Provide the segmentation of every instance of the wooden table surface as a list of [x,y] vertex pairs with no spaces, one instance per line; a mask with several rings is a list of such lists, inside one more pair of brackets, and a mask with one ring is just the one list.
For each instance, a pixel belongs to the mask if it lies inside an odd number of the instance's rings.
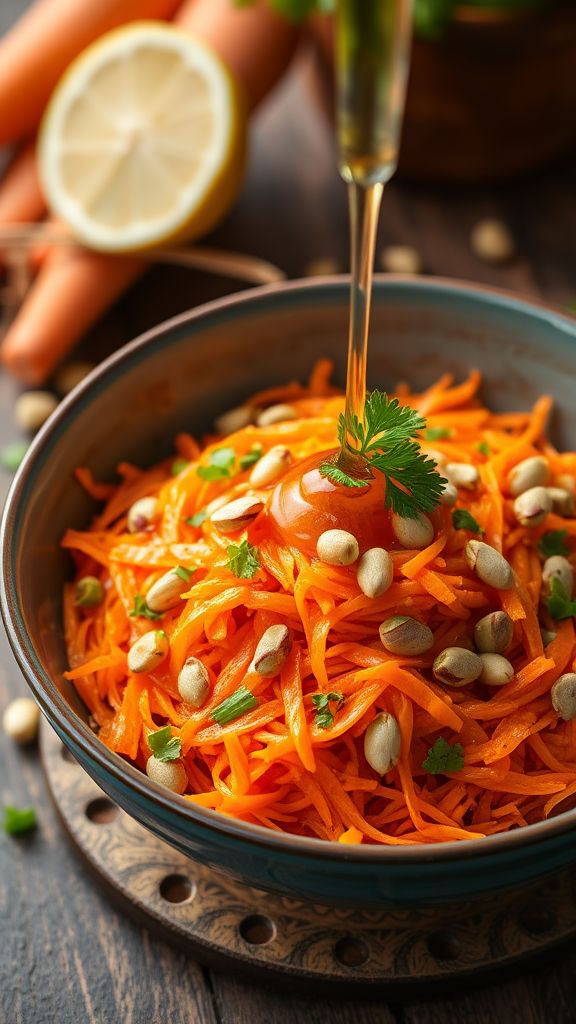
[[[555,964],[508,982],[474,992],[402,1005],[301,997],[206,970],[114,911],[70,850],[48,799],[36,751],[19,751],[4,737],[0,738],[0,803],[33,804],[39,810],[39,827],[35,834],[17,840],[0,835],[0,1024],[144,1024],[261,1024],[401,1024],[575,1024],[574,988],[576,947],[558,957]],[[414,243],[422,252],[427,272],[485,282],[565,307],[576,299],[576,215],[575,160],[504,187],[470,189],[436,188],[393,181],[385,196],[380,243]],[[251,165],[240,203],[214,237],[214,242],[274,260],[291,276],[300,276],[311,259],[333,258],[345,267],[347,246],[345,194],[335,172],[327,129],[297,75],[260,113],[254,131]],[[84,355],[110,349],[171,314],[231,289],[235,285],[187,271],[157,268],[120,303],[84,344]],[[468,233],[478,217],[500,215],[510,226],[518,242],[519,259],[499,271],[481,264],[469,250]],[[0,639],[0,708],[26,689],[3,635]],[[0,445],[18,436],[10,415],[17,385],[0,375]],[[0,29],[5,28],[25,0],[1,0]],[[5,473],[0,480],[0,500],[10,481]]]

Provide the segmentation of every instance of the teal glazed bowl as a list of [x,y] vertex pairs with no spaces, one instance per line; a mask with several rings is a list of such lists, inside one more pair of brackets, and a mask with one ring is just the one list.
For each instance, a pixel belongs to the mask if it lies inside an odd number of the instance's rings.
[[[526,883],[576,862],[576,809],[570,809],[546,822],[481,840],[413,848],[347,846],[277,833],[192,805],[148,780],[142,773],[104,747],[88,726],[86,712],[63,675],[67,666],[61,618],[61,589],[71,567],[58,543],[67,527],[84,528],[95,508],[72,479],[75,466],[88,465],[97,479],[113,479],[115,465],[124,459],[147,465],[171,451],[171,438],[182,429],[202,433],[218,413],[237,404],[256,389],[307,376],[316,358],[334,357],[336,378],[343,382],[348,292],[345,278],[299,282],[258,290],[214,302],[160,326],[122,349],[92,373],[64,402],[36,438],[13,483],[2,522],[3,581],[2,614],[15,654],[43,713],[77,760],[110,797],[157,835],[187,855],[253,885],[287,896],[323,903],[388,908],[463,900]],[[556,399],[552,430],[558,445],[576,447],[576,323],[562,315],[503,294],[444,281],[387,278],[376,282],[369,373],[370,385],[391,388],[401,378],[421,389],[448,369],[461,379],[473,365],[485,374],[484,397],[497,410],[524,409],[546,390]]]

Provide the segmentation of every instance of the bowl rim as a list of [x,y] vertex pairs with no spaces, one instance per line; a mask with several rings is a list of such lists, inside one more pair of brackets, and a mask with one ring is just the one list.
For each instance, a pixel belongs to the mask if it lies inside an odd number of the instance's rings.
[[[228,838],[291,856],[350,863],[405,864],[444,862],[488,856],[541,842],[576,828],[576,807],[545,821],[478,839],[407,846],[346,844],[275,831],[223,815],[219,811],[198,806],[152,782],[140,770],[103,745],[85,722],[75,713],[37,659],[19,612],[13,573],[18,510],[36,468],[43,465],[55,433],[88,402],[94,385],[103,385],[110,374],[181,328],[233,318],[263,304],[302,297],[326,298],[348,288],[348,274],[306,279],[298,279],[230,294],[177,315],[140,334],[100,363],[63,401],[35,437],[10,487],[0,526],[0,548],[2,563],[0,609],[9,643],[26,680],[49,721],[57,723],[58,731],[116,781],[182,821],[217,833],[222,840]],[[530,316],[568,333],[576,342],[576,321],[550,304],[524,299],[502,289],[439,277],[416,278],[407,275],[375,275],[375,297],[395,288],[408,293],[415,291],[449,297],[456,295],[494,307]]]

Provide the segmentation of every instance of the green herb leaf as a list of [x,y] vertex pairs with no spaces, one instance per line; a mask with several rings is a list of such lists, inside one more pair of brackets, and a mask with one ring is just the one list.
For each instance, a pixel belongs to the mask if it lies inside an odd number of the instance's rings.
[[190,570],[182,566],[176,566],[173,571],[177,576],[185,582],[189,582],[192,576],[195,571],[195,567]]
[[177,476],[187,468],[189,464],[189,461],[182,458],[177,458],[173,460],[171,467],[171,476]]
[[29,448],[29,443],[24,441],[18,441],[8,444],[0,449],[0,463],[4,469],[10,472],[16,472],[24,458]]
[[187,524],[197,528],[200,527],[207,517],[206,509],[201,509],[200,511],[189,517],[185,517],[185,521]]
[[541,537],[538,543],[539,551],[543,558],[547,558],[558,555],[562,556],[566,556],[570,554],[570,549],[567,540],[568,534],[567,530],[557,530],[544,533]]
[[36,812],[33,808],[19,809],[13,806],[7,805],[4,809],[3,827],[5,832],[10,835],[15,835],[22,834],[35,828],[37,823],[37,817]]
[[251,691],[246,686],[241,685],[238,689],[220,704],[212,711],[211,716],[218,724],[224,725],[238,718],[248,711],[256,707],[258,702]]
[[427,428],[424,432],[424,439],[430,441],[434,441],[448,439],[452,436],[452,432],[449,428],[435,427]]
[[162,614],[155,612],[149,608],[145,599],[145,598],[138,594],[136,594],[134,598],[134,607],[129,613],[129,617],[139,617],[146,618],[152,621],[158,620],[162,618]]
[[352,488],[365,488],[368,482],[355,479],[343,471],[334,463],[327,461],[321,464],[319,468],[320,474],[324,477],[330,479],[333,483]]
[[[316,710],[315,721],[319,728],[326,729],[332,725],[337,710],[344,702],[344,694],[337,692],[330,692],[328,693],[318,693],[311,696],[312,704]],[[337,704],[333,711],[330,707],[330,704]]]
[[564,589],[560,581],[556,577],[552,577],[551,582],[551,587],[549,596],[545,599],[545,603],[552,618],[556,620],[562,620],[570,618],[576,615],[576,601],[571,599]]
[[477,446],[477,450],[486,457],[489,457],[491,454],[491,450],[489,444],[485,441],[481,441]]
[[428,751],[427,756],[421,767],[430,774],[440,774],[448,772],[458,772],[462,770],[464,766],[464,751],[461,743],[449,744],[444,738],[439,737],[434,744]]
[[451,516],[453,525],[456,530],[463,529],[473,533],[481,534],[485,532],[483,529],[478,523],[468,510],[461,508],[455,508],[452,512]]
[[171,726],[166,726],[148,735],[148,744],[156,759],[160,761],[165,762],[176,760],[181,756],[181,740],[177,737],[171,737]]
[[203,479],[207,481],[214,481],[232,477],[232,471],[236,457],[235,451],[231,448],[221,448],[215,450],[209,455],[209,466],[199,466],[196,473]]
[[239,545],[232,544],[227,547],[228,562],[228,566],[232,573],[238,578],[243,578],[250,579],[257,573],[260,568],[258,549],[254,546],[250,545],[245,538]]
[[[404,517],[416,517],[418,513],[431,511],[438,504],[446,481],[439,475],[435,462],[422,453],[415,439],[427,424],[417,411],[382,392],[375,391],[366,399],[363,422],[355,415],[348,424],[344,415],[339,415],[338,434],[341,445],[357,456],[361,456],[372,467],[380,471],[386,478],[385,506]],[[321,466],[322,474],[345,486],[366,486],[338,467],[336,474],[330,461]]]
[[262,446],[256,444],[252,449],[239,458],[239,462],[241,470],[245,470],[249,468],[259,461],[262,456]]

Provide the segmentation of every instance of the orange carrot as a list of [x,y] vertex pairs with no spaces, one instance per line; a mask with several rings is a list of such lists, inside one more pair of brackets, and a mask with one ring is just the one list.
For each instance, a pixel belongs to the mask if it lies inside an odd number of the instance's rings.
[[[548,404],[540,401],[531,415],[495,416],[478,404],[476,374],[460,386],[447,379],[418,397],[403,388],[401,400],[437,410],[438,422],[450,415],[450,457],[480,466],[481,482],[475,492],[459,492],[458,504],[468,510],[491,543],[510,557],[518,578],[514,589],[498,592],[475,577],[464,556],[469,530],[456,529],[448,512],[435,516],[436,539],[422,552],[393,551],[395,580],[383,596],[370,600],[359,589],[354,568],[323,565],[313,554],[281,543],[265,513],[247,528],[247,537],[260,560],[252,574],[236,576],[227,554],[228,543],[208,520],[195,527],[186,521],[212,499],[248,485],[249,469],[222,481],[204,482],[197,472],[215,448],[227,444],[239,454],[259,445],[289,444],[295,462],[334,443],[334,426],[343,403],[331,397],[325,367],[313,373],[309,384],[272,389],[264,400],[297,402],[298,420],[264,429],[249,427],[204,448],[186,440],[187,467],[173,478],[169,460],[145,472],[125,463],[118,468],[119,483],[98,485],[85,470],[77,475],[89,494],[106,503],[88,531],[68,530],[62,545],[73,553],[79,575],[97,575],[104,587],[103,604],[85,610],[74,606],[74,585],[65,586],[64,617],[71,680],[98,723],[103,742],[144,769],[149,754],[148,733],[167,724],[180,741],[189,801],[266,827],[343,843],[405,845],[463,841],[515,829],[572,805],[576,791],[576,723],[561,721],[550,699],[551,686],[576,661],[576,635],[572,619],[554,623],[555,637],[544,650],[540,630],[540,594],[531,577],[540,570],[538,531],[515,527],[502,469],[528,452],[544,451],[543,420]],[[508,654],[516,674],[498,690],[479,683],[456,689],[441,686],[431,672],[434,655],[448,646],[472,647],[478,617],[498,608],[509,612],[515,632]],[[143,598],[167,568],[194,567],[178,605],[165,613],[160,624],[169,638],[170,656],[154,673],[133,675],[127,669],[127,650],[151,626],[147,617],[133,617],[136,594]],[[417,657],[391,655],[378,643],[378,627],[386,615],[413,614],[431,627],[435,646]],[[401,735],[399,762],[380,780],[366,761],[363,736],[377,714],[393,714]],[[267,628],[286,623],[292,634],[292,646],[275,676],[261,676],[251,667],[256,645]],[[211,681],[203,707],[192,709],[179,698],[178,672],[190,656],[203,662]],[[130,503],[147,494],[157,499],[161,514],[151,533],[127,534],[125,517]],[[430,771],[439,740],[462,745],[464,766],[438,774]],[[498,440],[497,453],[478,452],[476,423],[482,421],[487,435]],[[221,712],[241,698],[248,703],[229,719]],[[550,523],[560,522],[576,532],[576,521],[550,516]]]
[[46,103],[56,83],[73,58],[102,34],[124,23],[138,19],[170,18],[178,4],[178,0],[100,0],[96,3],[86,3],[81,0],[37,0],[0,41],[0,107],[2,111],[0,122],[0,145],[29,136],[37,126]]
[[32,142],[24,145],[13,159],[0,183],[0,224],[35,221],[43,217],[46,207],[37,172],[35,145]]

